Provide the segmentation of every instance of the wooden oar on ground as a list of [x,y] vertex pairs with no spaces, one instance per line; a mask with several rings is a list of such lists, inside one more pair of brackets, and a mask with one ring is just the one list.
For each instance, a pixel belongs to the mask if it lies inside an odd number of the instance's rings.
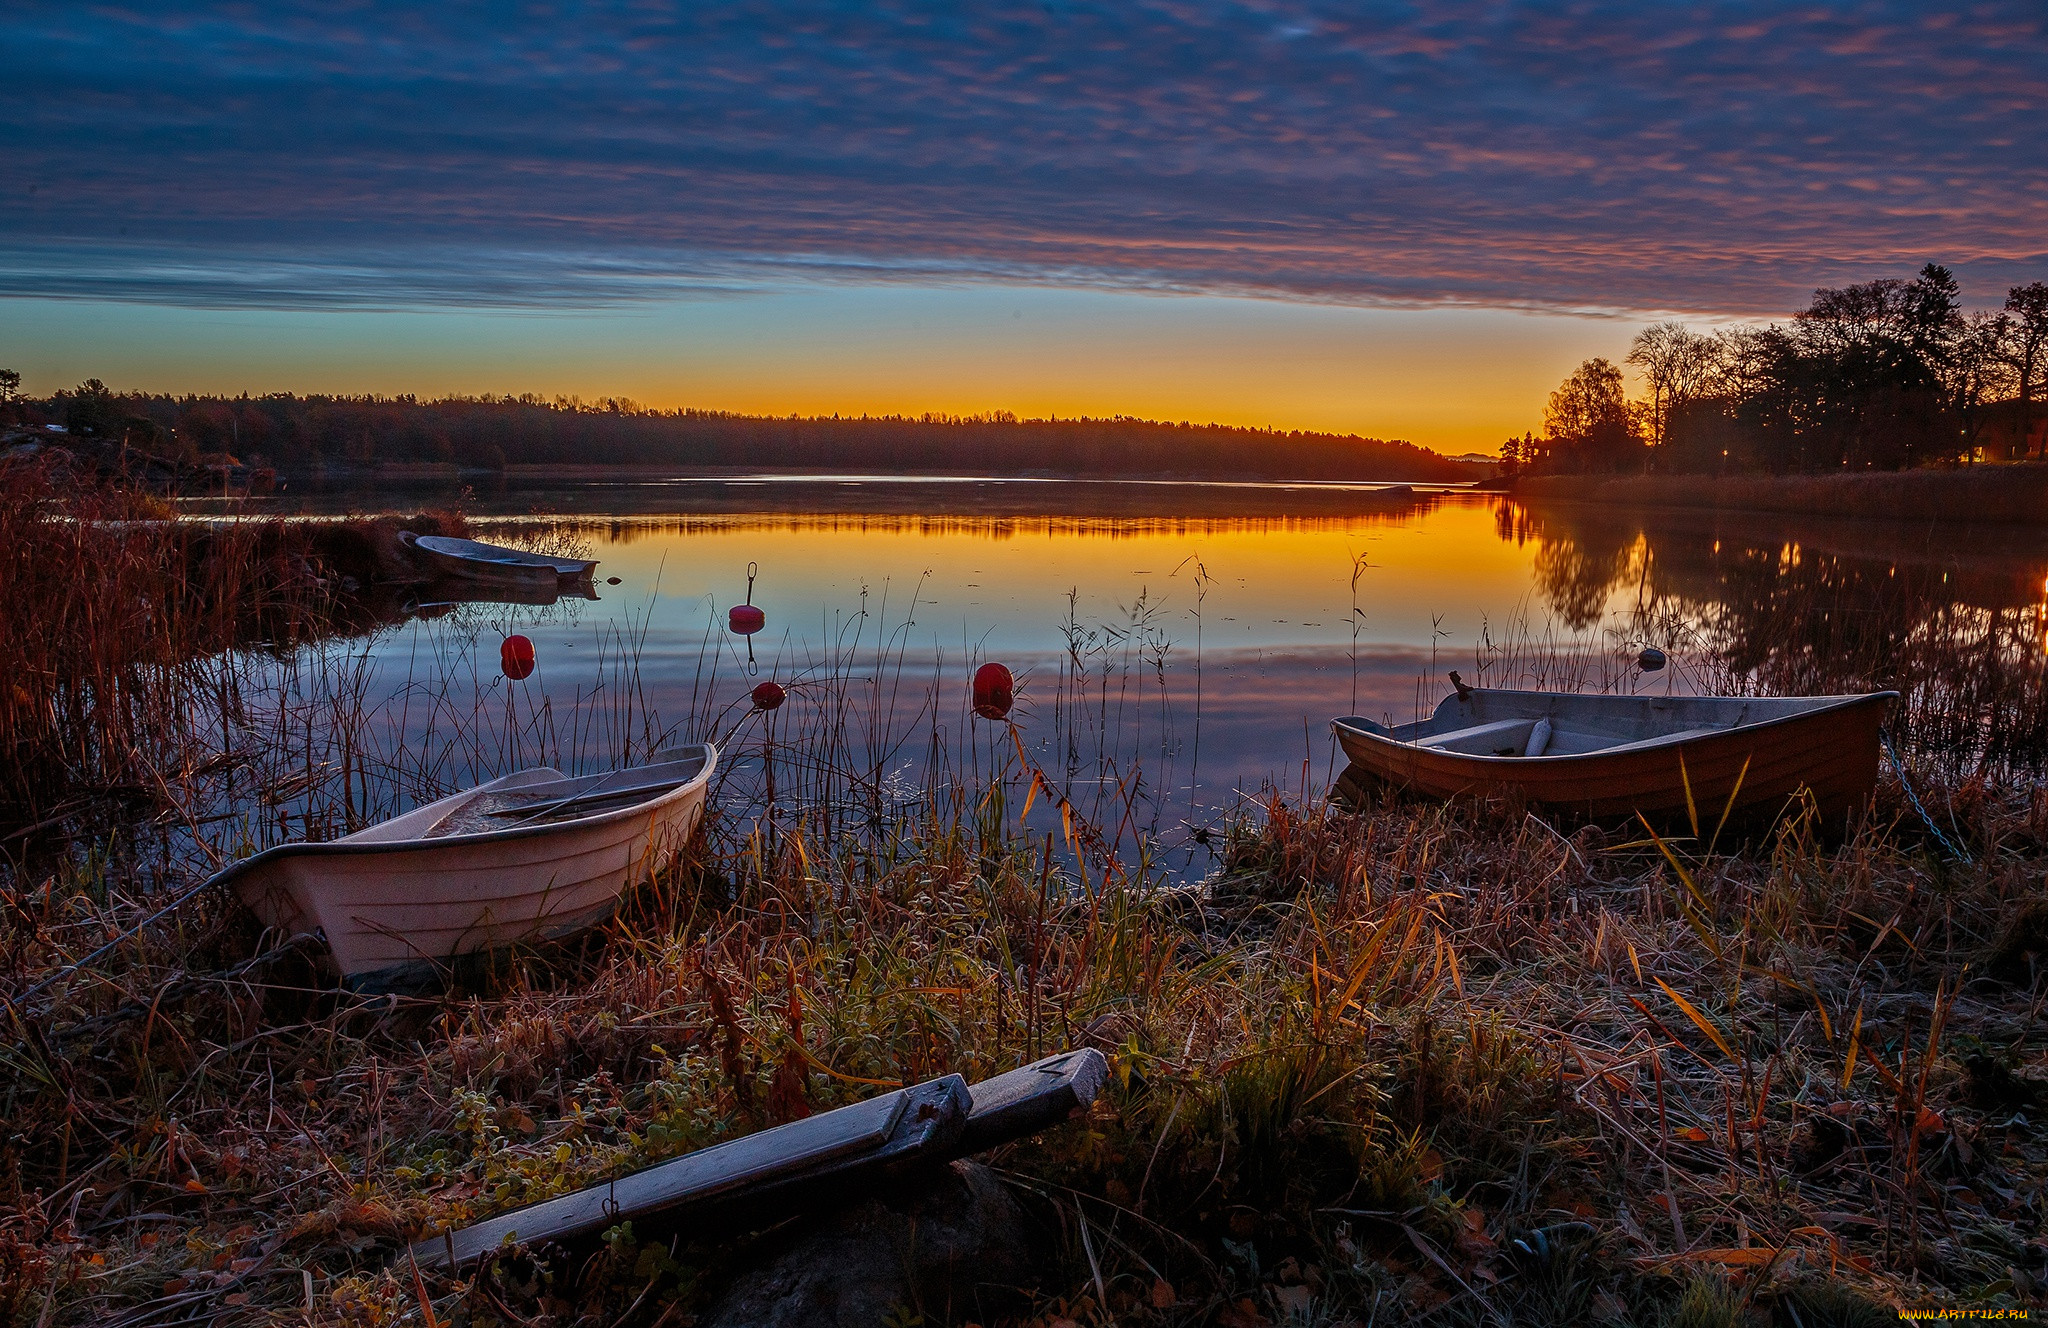
[[1092,1048],[1058,1054],[968,1088],[958,1075],[950,1075],[678,1157],[617,1179],[415,1243],[409,1255],[423,1267],[458,1268],[512,1244],[534,1246],[588,1239],[624,1221],[665,1226],[730,1210],[817,1208],[870,1195],[880,1184],[1047,1129],[1092,1104],[1107,1075],[1107,1060]]

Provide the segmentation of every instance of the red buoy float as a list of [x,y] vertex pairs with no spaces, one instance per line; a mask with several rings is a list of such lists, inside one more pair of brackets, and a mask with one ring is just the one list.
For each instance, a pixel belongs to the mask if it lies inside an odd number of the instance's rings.
[[522,634],[513,634],[505,638],[501,645],[501,666],[504,676],[513,681],[522,681],[533,673],[536,661],[535,648],[530,638]]
[[764,681],[752,689],[751,697],[754,708],[764,711],[771,711],[780,707],[786,699],[785,690],[778,684],[772,681]]
[[1014,703],[1014,680],[1010,671],[1003,664],[990,662],[980,667],[973,676],[972,693],[973,709],[977,715],[990,720],[1003,720],[1007,717]]
[[765,625],[765,614],[760,608],[750,603],[755,580],[758,574],[758,564],[750,562],[747,571],[747,601],[731,608],[729,612],[729,627],[733,633],[745,636],[750,636],[762,630]]

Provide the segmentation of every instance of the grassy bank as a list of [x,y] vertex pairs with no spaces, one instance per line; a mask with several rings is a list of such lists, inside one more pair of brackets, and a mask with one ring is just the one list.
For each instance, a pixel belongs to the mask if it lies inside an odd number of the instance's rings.
[[1512,486],[1514,495],[1531,499],[1583,501],[1603,504],[1762,511],[1895,520],[2035,524],[2048,523],[2048,465],[2033,463],[1948,469],[1855,474],[1703,476],[1689,475],[1543,475],[1523,477]]
[[[1162,890],[1068,865],[1059,845],[1014,834],[1014,810],[983,789],[928,797],[874,834],[716,824],[594,939],[519,957],[439,998],[354,999],[321,989],[295,955],[224,977],[260,943],[232,901],[209,900],[11,1029],[0,1165],[0,1322],[676,1323],[746,1262],[750,1237],[640,1248],[621,1234],[596,1258],[451,1282],[390,1263],[406,1237],[946,1070],[976,1078],[1080,1042],[1112,1056],[1112,1086],[1092,1116],[992,1159],[1054,1233],[1038,1284],[975,1311],[982,1323],[1888,1323],[1873,1308],[2028,1304],[2048,1275],[2041,1233],[2048,1141],[2029,1121],[2048,1098],[2041,1020],[2048,797],[1957,800],[1971,865],[1940,860],[1917,838],[1893,787],[1860,833],[1828,846],[1796,820],[1754,851],[1734,856],[1557,829],[1506,809],[1265,804],[1228,833],[1221,872],[1203,889]],[[60,870],[9,897],[9,991],[121,925],[136,908],[91,866]]]

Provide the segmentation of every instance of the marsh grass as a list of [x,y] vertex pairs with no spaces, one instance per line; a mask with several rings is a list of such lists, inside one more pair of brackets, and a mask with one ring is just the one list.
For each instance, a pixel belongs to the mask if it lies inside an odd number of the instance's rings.
[[[762,651],[793,699],[765,714],[739,701],[756,677],[723,638],[664,712],[639,678],[636,630],[615,630],[568,705],[493,677],[490,623],[427,623],[396,687],[361,642],[332,638],[240,672],[233,705],[206,708],[205,751],[148,828],[12,867],[4,907],[8,1032],[0,1152],[0,1323],[679,1323],[749,1257],[751,1235],[613,1233],[598,1250],[497,1264],[464,1281],[416,1274],[396,1253],[409,1237],[949,1070],[977,1079],[1074,1044],[1110,1055],[1112,1084],[1090,1116],[989,1157],[1050,1232],[1041,1278],[1010,1314],[1032,1324],[1737,1324],[1869,1318],[1879,1306],[2026,1305],[2048,1280],[2039,1234],[2048,1151],[2031,1119],[2043,1103],[2048,791],[2006,781],[1936,787],[1971,860],[1949,860],[1915,831],[1895,781],[1845,837],[1796,815],[1734,854],[1707,828],[1683,840],[1550,823],[1508,806],[1337,805],[1269,790],[1222,826],[1209,879],[1179,885],[1153,866],[1133,724],[1164,725],[1165,642],[1139,608],[1114,624],[1073,624],[1065,665],[1029,680],[1020,733],[967,716],[961,680],[975,662],[914,659],[905,644],[915,602],[875,595],[835,623],[824,647]],[[143,915],[151,890],[278,837],[330,834],[517,763],[589,768],[700,733],[723,741],[730,772],[701,833],[593,934],[465,967],[434,997],[348,997],[226,899],[208,896],[22,1007],[10,998]],[[1554,644],[1503,633],[1487,668],[1601,669],[1535,659]],[[1616,657],[1657,625],[1630,624],[1586,647]]]
[[[131,823],[204,817],[192,794],[246,759],[238,740],[255,732],[252,709],[304,682],[337,702],[362,679],[345,666],[348,642],[397,616],[397,593],[381,585],[403,574],[394,557],[395,519],[316,523],[229,516],[204,522],[178,520],[153,496],[81,478],[58,463],[14,464],[0,468],[0,548],[6,555],[9,591],[0,608],[0,841],[13,853],[42,839],[124,832]],[[460,531],[459,514],[423,514],[406,523],[430,531]],[[293,760],[270,733],[273,767]],[[345,732],[349,716],[340,712],[321,727]]]
[[279,526],[260,524],[203,530],[167,521],[155,500],[127,491],[78,485],[55,466],[15,465],[0,470],[0,547],[8,552],[8,590],[0,604],[0,729],[6,736],[0,759],[0,821],[9,832],[52,818],[89,798],[154,796],[158,786],[182,780],[196,759],[186,716],[231,703],[207,657],[256,641],[290,641],[311,619],[316,603],[301,569],[303,553]]

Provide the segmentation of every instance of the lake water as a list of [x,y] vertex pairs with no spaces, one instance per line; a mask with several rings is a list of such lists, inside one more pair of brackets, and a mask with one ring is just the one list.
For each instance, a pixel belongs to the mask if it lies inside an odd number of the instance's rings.
[[[725,737],[736,771],[753,770],[742,803],[763,807],[762,762],[783,761],[782,793],[802,784],[807,747],[906,786],[1006,760],[1007,732],[967,714],[968,679],[979,662],[1003,661],[1019,678],[1018,731],[1030,761],[1126,843],[1148,830],[1194,865],[1193,834],[1265,787],[1313,791],[1341,769],[1326,721],[1351,712],[1405,722],[1446,693],[1445,670],[1497,685],[1817,692],[1896,686],[1910,694],[1899,728],[1922,760],[2036,770],[2048,745],[2041,674],[2048,655],[2048,536],[2039,531],[1527,505],[1494,495],[1416,488],[743,475],[638,479],[468,495],[465,508],[478,538],[570,542],[599,560],[597,600],[538,608],[481,604],[381,632],[370,644],[377,695],[390,698],[432,658],[446,685],[450,652],[468,658],[472,691],[497,694],[496,641],[511,630],[533,637],[540,667],[515,698],[529,713],[545,699],[555,733],[591,731],[588,712],[622,705],[621,690],[676,738]],[[351,494],[276,501],[282,510],[417,510],[446,496]],[[748,568],[768,628],[749,642],[724,630],[725,611],[748,598]],[[771,678],[793,692],[771,725],[749,711],[748,690]],[[1646,676],[1628,664],[1644,643],[1669,649],[1675,666]]]

